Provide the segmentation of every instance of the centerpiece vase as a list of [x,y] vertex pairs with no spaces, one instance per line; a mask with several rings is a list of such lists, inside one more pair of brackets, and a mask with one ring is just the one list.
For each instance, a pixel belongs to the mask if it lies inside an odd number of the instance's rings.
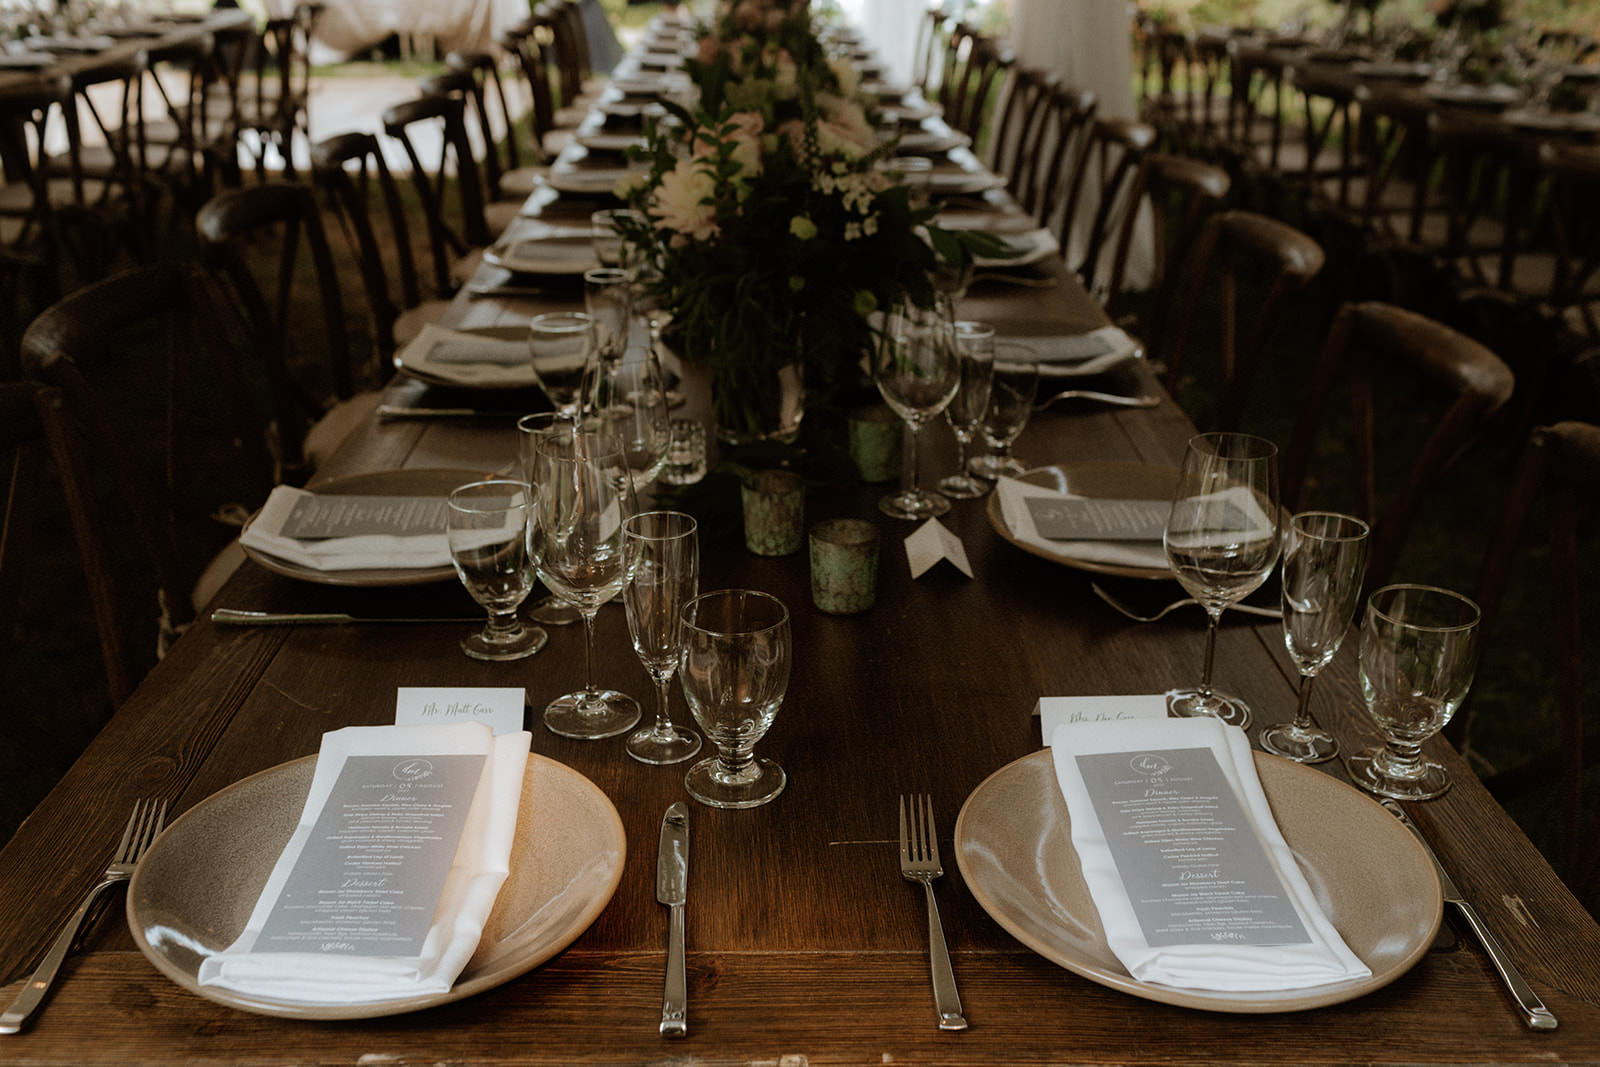
[[762,441],[793,442],[798,437],[805,409],[804,358],[798,354],[792,360],[775,364],[762,360],[753,360],[712,374],[711,399],[718,441],[735,447]]

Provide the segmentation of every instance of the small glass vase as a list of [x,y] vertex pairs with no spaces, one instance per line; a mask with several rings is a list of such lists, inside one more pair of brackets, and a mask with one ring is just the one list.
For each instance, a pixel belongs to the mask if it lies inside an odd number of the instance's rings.
[[713,374],[711,383],[712,403],[718,441],[736,447],[762,441],[792,442],[798,438],[805,407],[804,369],[802,357],[796,356],[792,361],[768,367],[752,366],[734,371]]

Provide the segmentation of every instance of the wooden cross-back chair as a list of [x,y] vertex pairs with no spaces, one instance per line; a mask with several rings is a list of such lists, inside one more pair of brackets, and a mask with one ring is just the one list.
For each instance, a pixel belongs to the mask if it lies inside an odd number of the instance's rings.
[[[1151,153],[1147,159],[1144,187],[1145,201],[1150,207],[1155,238],[1154,245],[1154,316],[1140,328],[1151,352],[1162,350],[1164,334],[1184,276],[1183,269],[1206,221],[1223,206],[1231,187],[1231,179],[1223,168],[1198,160],[1164,153]],[[1116,318],[1123,292],[1125,277],[1139,215],[1132,211],[1125,213],[1119,233],[1106,307],[1107,315]]]
[[25,333],[21,357],[26,378],[48,387],[43,411],[53,458],[83,556],[113,699],[119,703],[136,684],[138,669],[165,649],[243,557],[232,547],[237,517],[263,502],[273,478],[262,430],[267,419],[220,337],[214,306],[197,274],[189,267],[161,263],[115,274],[71,293],[39,315]]
[[[1342,390],[1350,403],[1352,455],[1341,460],[1341,471],[1355,482],[1355,514],[1373,525],[1366,586],[1373,589],[1388,582],[1423,499],[1435,487],[1439,475],[1472,443],[1511,396],[1514,384],[1512,372],[1493,352],[1471,339],[1422,315],[1389,305],[1369,302],[1342,306],[1319,355],[1283,463],[1283,501],[1291,511],[1300,509],[1316,445],[1334,395]],[[1430,404],[1442,408],[1409,463],[1401,486],[1380,505],[1375,460],[1378,436],[1388,428],[1379,426],[1375,397],[1382,390],[1389,407],[1415,413]],[[1394,395],[1413,375],[1418,383],[1413,394]]]
[[[1096,119],[1091,126],[1065,201],[1059,213],[1050,207],[1044,217],[1056,219],[1059,244],[1069,268],[1077,273],[1090,293],[1104,304],[1111,287],[1115,242],[1124,213],[1136,210],[1142,196],[1145,161],[1156,140],[1156,130],[1146,123],[1128,120]],[[1092,197],[1093,207],[1087,214],[1087,226],[1082,228],[1081,255],[1073,236],[1080,231],[1079,216]]]
[[992,92],[1015,61],[1011,53],[994,40],[967,26],[959,25],[952,40],[961,49],[956,65],[948,71],[954,82],[947,93],[941,88],[945,120],[954,129],[977,142],[987,114],[987,106]]
[[[454,261],[488,245],[492,239],[486,219],[481,181],[464,122],[464,101],[458,97],[435,94],[393,106],[383,113],[384,132],[400,141],[411,164],[413,182],[426,219],[433,270],[434,294],[448,297],[459,286],[451,270]],[[424,161],[410,132],[421,123],[437,128],[440,157],[435,161]],[[457,179],[455,221],[446,217],[447,181],[452,171]]]
[[923,13],[918,22],[913,48],[912,84],[925,93],[936,90],[949,28],[943,10],[929,6]]
[[990,170],[1006,178],[1008,191],[1020,202],[1026,185],[1031,181],[1034,162],[1037,156],[1042,118],[1059,83],[1058,76],[1012,64],[1002,91],[1000,108],[993,126],[993,135],[987,147],[986,162]]
[[[1198,414],[1195,420],[1208,429],[1233,430],[1239,428],[1253,380],[1271,356],[1271,344],[1294,301],[1325,265],[1324,251],[1313,239],[1293,227],[1252,211],[1230,210],[1215,215],[1206,222],[1182,267],[1175,301],[1152,340],[1151,357],[1165,367],[1165,383],[1169,391],[1178,391],[1202,307],[1215,306],[1218,322],[1216,410]],[[1244,293],[1241,284],[1243,280],[1266,281],[1266,294]]]
[[1024,149],[1017,165],[1022,174],[1017,195],[1018,202],[1044,226],[1052,226],[1055,213],[1062,209],[1062,198],[1068,196],[1073,182],[1081,167],[1097,111],[1097,99],[1092,91],[1057,85],[1047,96],[1032,131],[1024,130]]
[[146,49],[138,59],[148,76],[141,80],[141,100],[146,86],[153,91],[159,116],[153,121],[147,118],[139,132],[137,147],[144,171],[163,182],[171,194],[191,212],[198,207],[200,191],[210,194],[203,181],[211,174],[204,149],[204,127],[210,74],[215,61],[216,40],[208,33],[199,38]]
[[445,58],[449,70],[466,73],[471,79],[470,91],[477,125],[484,144],[485,184],[488,200],[523,199],[532,191],[537,168],[524,168],[512,113],[496,56],[486,51],[450,52]]
[[[561,130],[556,121],[556,109],[553,85],[555,70],[551,44],[541,41],[543,20],[533,17],[502,33],[497,41],[516,61],[529,93],[530,106],[528,119],[530,140],[535,153],[534,165],[547,163],[558,154],[559,148],[552,142]],[[506,195],[517,195],[520,182],[526,181],[531,192],[534,167],[522,167],[513,173],[512,181],[503,180],[502,185]]]
[[[256,365],[265,376],[272,407],[279,481],[298,485],[376,405],[375,392],[358,393],[338,277],[313,191],[308,185],[276,182],[225,192],[204,205],[195,219],[206,264],[236,315]],[[261,259],[261,249],[275,247],[276,257],[258,277],[250,264]],[[363,370],[368,377],[381,379],[387,368],[381,363]],[[309,281],[301,277],[302,249],[309,262]],[[307,316],[317,324],[314,330],[306,328]]]

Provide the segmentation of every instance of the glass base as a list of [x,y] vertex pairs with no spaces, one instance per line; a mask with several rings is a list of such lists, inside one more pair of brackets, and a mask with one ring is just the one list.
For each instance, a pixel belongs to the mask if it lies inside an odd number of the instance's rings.
[[625,744],[626,753],[637,761],[652,765],[665,765],[681,762],[690,758],[699,752],[702,746],[701,737],[692,731],[668,724],[663,730],[653,727],[640,730],[631,735]]
[[946,498],[936,493],[918,489],[905,491],[880,498],[878,504],[881,511],[891,517],[910,520],[920,520],[944,515],[951,509],[951,502]]
[[972,499],[986,495],[990,490],[990,484],[967,474],[955,474],[941,479],[937,484],[937,488],[944,496],[957,499]]
[[1019,475],[1027,469],[1021,462],[1007,455],[991,455],[976,456],[968,461],[967,472],[977,477],[993,481],[1002,475]]
[[[1426,800],[1440,796],[1450,788],[1451,783],[1444,766],[1423,756],[1418,764],[1409,767],[1399,762],[1388,748],[1382,746],[1364,750],[1345,761],[1352,782],[1358,786],[1380,796],[1401,800]],[[1415,774],[1407,773],[1408,769],[1420,772]]]
[[543,716],[546,727],[557,735],[576,739],[593,740],[617,736],[635,727],[641,718],[641,707],[635,699],[617,691],[602,690],[571,693],[556,699],[547,706]]
[[755,759],[739,774],[729,775],[722,771],[723,763],[719,757],[711,757],[696,764],[686,773],[684,783],[686,791],[696,800],[708,806],[726,809],[745,809],[764,805],[777,797],[787,785],[786,773],[775,762],[765,759]]
[[1300,763],[1321,763],[1333,758],[1339,751],[1338,742],[1332,735],[1315,724],[1303,728],[1290,721],[1263,728],[1259,736],[1262,748],[1266,751]]
[[486,629],[475,632],[461,640],[460,647],[467,656],[475,659],[489,661],[514,661],[532,656],[544,647],[549,636],[541,627],[520,625],[504,633],[494,634]]
[[530,619],[547,626],[562,626],[575,624],[582,621],[582,616],[578,609],[554,596],[548,596],[534,604],[526,613]]
[[1208,717],[1220,719],[1225,724],[1247,729],[1252,721],[1249,707],[1242,699],[1213,689],[1208,696],[1202,696],[1200,690],[1193,688],[1169,690],[1166,694],[1168,712],[1179,717]]

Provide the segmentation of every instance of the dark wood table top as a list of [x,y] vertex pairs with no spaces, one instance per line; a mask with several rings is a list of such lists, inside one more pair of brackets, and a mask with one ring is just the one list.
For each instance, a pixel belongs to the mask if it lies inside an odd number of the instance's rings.
[[[554,960],[501,987],[427,1012],[356,1022],[293,1022],[250,1014],[191,995],[161,976],[135,948],[119,915],[101,922],[28,1032],[0,1039],[0,1063],[216,1063],[927,1062],[1511,1062],[1600,1060],[1600,930],[1452,749],[1432,741],[1457,783],[1445,797],[1412,809],[1448,866],[1562,1024],[1557,1032],[1530,1033],[1519,1020],[1482,952],[1447,921],[1431,951],[1394,984],[1354,1001],[1305,1013],[1246,1015],[1201,1012],[1148,1002],[1102,987],[1041,958],[1008,935],[966,888],[947,843],[964,800],[990,773],[1042,747],[1033,707],[1039,695],[1152,693],[1197,679],[1205,626],[1197,610],[1144,626],[1126,621],[1091,594],[1087,574],[1019,552],[992,531],[982,501],[959,502],[944,522],[963,539],[977,577],[942,566],[913,581],[899,543],[911,528],[876,512],[881,486],[816,491],[807,502],[807,521],[845,514],[875,520],[883,536],[878,602],[866,615],[838,619],[811,609],[805,554],[766,559],[746,553],[736,531],[704,536],[702,589],[747,585],[777,594],[792,609],[795,673],[774,727],[756,750],[788,771],[787,792],[760,810],[721,813],[692,804],[688,931],[689,1037],[675,1044],[657,1035],[668,916],[653,895],[657,830],[666,806],[684,798],[682,768],[643,766],[624,755],[621,739],[579,743],[534,726],[533,750],[576,768],[612,798],[630,843],[619,890],[593,925]],[[555,629],[544,652],[518,664],[482,664],[463,657],[455,625],[222,629],[202,620],[185,635],[0,853],[0,960],[15,979],[98,876],[135,797],[169,796],[176,815],[247,775],[314,752],[327,729],[391,721],[397,685],[520,685],[533,709],[582,684],[582,632]],[[1015,449],[1033,463],[1127,460],[1173,465],[1193,427],[1169,401],[1150,411],[1061,406],[1034,419]],[[943,1034],[934,1027],[922,894],[897,871],[896,797],[913,790],[931,793],[947,853],[938,895],[970,1031]],[[515,454],[510,420],[374,423],[348,441],[324,476],[382,469],[497,466]],[[476,609],[454,583],[397,590],[349,590],[289,581],[247,564],[220,594],[219,606],[471,616]],[[1275,623],[1228,616],[1219,637],[1216,677],[1270,721],[1292,715],[1296,678]],[[961,311],[1012,326],[1104,322],[1081,287],[1062,273],[1053,289],[980,286]],[[1316,711],[1351,751],[1377,739],[1363,715],[1349,652],[1320,681]],[[630,647],[622,611],[611,605],[598,620],[599,681],[649,698],[649,680]],[[464,326],[516,321],[551,301],[461,301],[452,318]],[[947,432],[930,428],[923,475],[936,476],[951,463]]]
[[106,64],[125,62],[134,58],[142,51],[185,43],[207,34],[244,25],[252,19],[248,12],[238,8],[222,8],[207,13],[203,19],[185,20],[159,23],[160,32],[145,36],[116,38],[110,48],[94,53],[62,52],[51,65],[34,69],[0,69],[0,98],[23,95],[39,90],[61,76],[68,76]]

